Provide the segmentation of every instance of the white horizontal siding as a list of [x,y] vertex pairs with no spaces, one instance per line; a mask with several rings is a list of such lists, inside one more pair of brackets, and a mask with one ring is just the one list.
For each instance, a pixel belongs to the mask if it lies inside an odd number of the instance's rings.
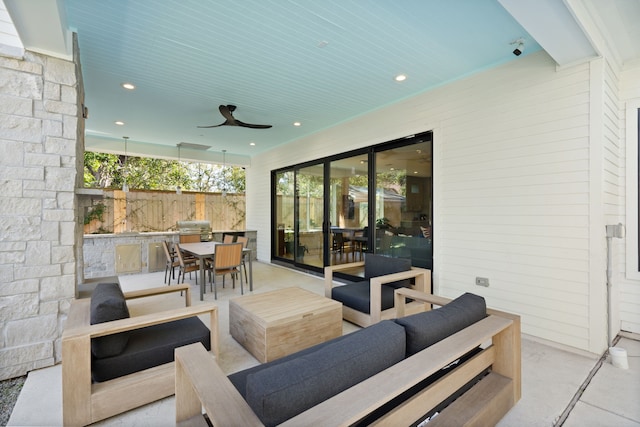
[[[438,164],[441,193],[434,228],[439,228],[437,258],[440,294],[452,296],[468,291],[481,293],[494,305],[522,314],[523,332],[582,348],[589,348],[589,182],[590,176],[589,155],[589,69],[586,65],[557,73],[552,69],[543,70],[534,66],[521,69],[517,74],[494,72],[490,82],[475,85],[474,94],[464,92],[455,108],[455,115],[447,120],[443,130],[444,138]],[[474,285],[476,276],[489,277],[491,286],[481,291]],[[466,103],[465,98],[469,96],[482,102]]]
[[638,171],[637,156],[637,140],[627,140],[627,126],[637,139],[637,133],[625,119],[626,109],[635,110],[640,107],[640,67],[620,72],[620,81],[619,90],[621,106],[620,120],[621,160],[619,168],[623,177],[622,182],[624,189],[619,190],[625,195],[625,203],[622,208],[625,215],[620,222],[626,225],[627,231],[626,238],[616,246],[616,266],[622,264],[614,277],[617,290],[617,302],[620,330],[640,334],[640,273],[638,273],[638,240],[637,236],[638,228],[638,211],[635,203],[638,193],[637,175]]
[[18,35],[14,24],[9,14],[3,1],[0,0],[0,54],[4,54],[12,56],[22,56],[24,49],[23,45]]
[[[368,114],[349,122],[256,157],[248,171],[248,204],[247,226],[264,230],[259,239],[259,258],[269,259],[269,202],[270,189],[268,179],[271,170],[428,130],[434,130],[434,244],[434,284],[437,294],[454,297],[468,291],[483,295],[489,306],[521,314],[523,332],[586,350],[590,349],[590,243],[590,70],[587,64],[557,71],[554,62],[544,53],[537,53],[498,68],[440,88]],[[475,276],[489,277],[490,288],[475,287]]]

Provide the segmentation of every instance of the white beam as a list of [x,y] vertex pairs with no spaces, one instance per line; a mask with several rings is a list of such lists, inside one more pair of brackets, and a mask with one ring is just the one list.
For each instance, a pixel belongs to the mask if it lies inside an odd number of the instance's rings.
[[589,60],[599,56],[586,35],[568,8],[563,0],[498,0],[499,2],[556,62],[560,66],[565,66]]
[[71,32],[67,27],[66,17],[62,0],[4,0],[7,10],[13,21],[20,39],[25,49],[44,54],[69,60],[73,60],[73,50]]

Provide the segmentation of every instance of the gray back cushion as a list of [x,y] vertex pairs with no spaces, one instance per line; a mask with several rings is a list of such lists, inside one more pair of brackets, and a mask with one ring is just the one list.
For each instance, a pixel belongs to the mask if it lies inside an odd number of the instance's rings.
[[403,328],[391,321],[384,321],[367,328],[354,332],[343,339],[320,347],[317,351],[303,354],[284,363],[278,364],[248,375],[246,381],[246,400],[255,413],[266,426],[277,425],[395,364],[404,358],[405,350],[405,333]]
[[[96,287],[91,296],[90,312],[90,324],[95,324],[128,318],[130,317],[123,293],[118,283],[99,283]],[[91,345],[93,356],[97,358],[104,358],[118,355],[123,351],[127,344],[129,337],[129,332],[124,332],[116,334],[92,339]]]
[[[411,260],[406,258],[396,258],[373,254],[366,254],[364,270],[364,275],[366,279],[400,272],[409,271],[411,268]],[[409,286],[409,280],[403,280],[397,282],[387,283],[384,285],[395,287],[393,288]]]
[[407,335],[406,349],[408,357],[486,317],[486,304],[483,297],[469,293],[465,293],[444,306],[436,309],[397,319],[394,321],[404,327]]

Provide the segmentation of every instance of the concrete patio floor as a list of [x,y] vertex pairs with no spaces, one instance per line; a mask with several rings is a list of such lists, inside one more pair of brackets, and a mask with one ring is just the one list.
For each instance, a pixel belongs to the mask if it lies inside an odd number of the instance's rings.
[[[591,355],[569,351],[523,336],[522,343],[522,398],[498,425],[502,427],[511,426],[545,426],[562,425],[570,427],[585,426],[640,426],[640,341],[622,337],[616,346],[627,350],[629,369],[616,368],[607,360]],[[62,426],[61,365],[30,372],[9,420],[8,426]],[[231,338],[228,332],[228,299],[240,295],[240,288],[232,289],[228,281],[225,290],[218,284],[218,297],[221,353],[220,364],[224,372],[231,373],[258,364],[257,360]],[[264,263],[256,262],[254,266],[254,294],[285,287],[297,286],[323,295],[323,278]],[[171,426],[175,424],[174,398],[170,397],[94,424],[96,426]],[[120,280],[124,291],[163,285],[164,272],[121,276]],[[148,309],[148,305],[175,304],[178,299],[168,300],[171,296],[145,303],[141,301],[131,311]],[[199,303],[199,289],[195,286],[195,274],[190,281],[194,288],[194,304]],[[342,333],[350,333],[358,328],[344,321]],[[205,293],[205,301],[214,301],[212,292]]]

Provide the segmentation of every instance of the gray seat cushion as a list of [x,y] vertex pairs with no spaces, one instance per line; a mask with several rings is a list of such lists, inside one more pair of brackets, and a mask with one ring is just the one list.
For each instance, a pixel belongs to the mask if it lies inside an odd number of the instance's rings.
[[247,402],[255,413],[266,426],[277,425],[395,364],[404,358],[405,350],[405,332],[403,328],[391,321],[384,321],[318,347],[313,351],[306,351],[302,354],[298,354],[284,362],[272,365],[268,364],[262,369],[257,370],[246,376],[246,389],[244,395]]
[[[362,282],[349,283],[342,286],[336,286],[332,288],[332,299],[340,302],[345,306],[366,314],[370,314],[370,282],[367,280]],[[385,285],[381,285],[381,303],[382,311],[394,307],[394,287]]]
[[[128,318],[130,316],[123,293],[118,283],[99,283],[95,288],[91,296],[90,307],[90,324],[95,324]],[[121,353],[127,344],[129,337],[128,331],[122,333],[91,339],[91,347],[93,356],[99,358],[115,356]]]
[[210,331],[198,317],[192,317],[167,323],[152,326],[136,330],[130,332],[128,343],[123,351],[116,356],[92,360],[92,376],[94,381],[99,382],[105,381],[174,361],[174,348],[186,345],[201,342],[207,350],[211,350]]
[[436,309],[397,319],[394,321],[404,327],[407,335],[406,344],[406,356],[408,357],[422,350],[486,317],[486,304],[483,297],[469,293],[465,293],[444,306]]

